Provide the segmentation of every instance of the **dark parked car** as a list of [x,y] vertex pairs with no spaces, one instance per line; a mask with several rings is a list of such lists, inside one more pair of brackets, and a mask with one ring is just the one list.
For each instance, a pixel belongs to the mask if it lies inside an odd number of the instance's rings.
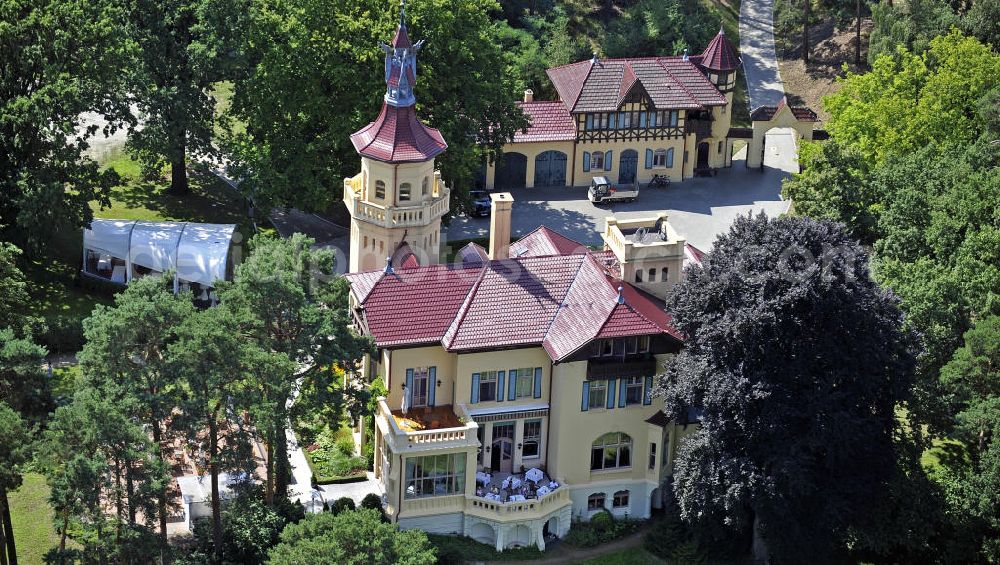
[[476,217],[489,217],[491,213],[491,200],[488,192],[480,190],[473,190],[469,193],[473,201],[473,208],[470,212],[470,215]]

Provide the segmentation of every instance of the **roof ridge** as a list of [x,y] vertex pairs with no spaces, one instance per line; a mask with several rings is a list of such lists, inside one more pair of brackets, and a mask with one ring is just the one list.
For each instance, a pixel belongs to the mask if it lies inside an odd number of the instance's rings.
[[[548,338],[553,324],[563,309],[566,300],[570,295],[578,280],[580,272],[583,268],[583,265],[589,260],[594,268],[596,268],[600,275],[606,275],[604,267],[600,264],[590,251],[584,255],[584,260],[580,262],[580,267],[574,276],[573,282],[567,289],[566,295],[564,296],[559,308],[553,318],[543,337],[543,345]],[[574,349],[560,356],[559,359],[562,359],[585,347],[588,342],[596,337],[607,323],[614,308],[613,306],[607,316],[599,328],[586,340],[585,340]]]
[[657,59],[658,64],[675,83],[679,85],[682,90],[688,95],[689,99],[699,107],[703,109],[704,105],[700,103],[697,99],[682,81],[678,80],[677,77],[661,62],[666,57],[662,57]]
[[542,343],[544,343],[549,336],[553,325],[565,306],[566,306],[566,300],[569,296],[574,286],[577,284],[580,272],[582,269],[584,264],[592,255],[588,252],[581,261],[575,273],[574,274],[572,283],[568,286],[566,291],[555,313],[549,321],[548,325],[542,337]]
[[[463,302],[450,325],[445,331],[441,339],[442,346],[446,349],[450,348],[467,313],[473,297],[481,284],[490,265],[491,260],[487,260],[480,268],[480,272],[476,280],[470,288]],[[451,338],[448,337],[451,332]],[[454,334],[452,332],[454,327]]]
[[600,60],[596,63],[592,60],[586,62],[590,64],[586,74],[583,78],[579,92],[576,93],[576,97],[573,101],[573,105],[569,108],[569,112],[572,114],[575,110],[580,98],[582,95],[583,90],[586,85],[588,80],[592,73],[595,66],[602,64]]

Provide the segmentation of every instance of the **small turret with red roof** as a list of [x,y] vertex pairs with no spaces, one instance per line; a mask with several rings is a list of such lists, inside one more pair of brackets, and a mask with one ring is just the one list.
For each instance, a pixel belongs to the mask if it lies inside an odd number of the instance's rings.
[[719,32],[708,45],[700,56],[698,62],[705,73],[719,88],[724,93],[731,91],[735,84],[734,78],[736,69],[740,66],[741,61],[735,49],[725,36],[724,29],[720,26]]

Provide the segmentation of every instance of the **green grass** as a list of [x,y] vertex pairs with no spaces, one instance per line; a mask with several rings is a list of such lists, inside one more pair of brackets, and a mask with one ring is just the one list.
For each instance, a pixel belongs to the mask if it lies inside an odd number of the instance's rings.
[[245,132],[246,128],[246,124],[242,121],[233,119],[227,114],[232,105],[232,100],[234,93],[234,84],[230,81],[221,81],[213,85],[211,95],[216,99],[216,107],[215,109],[217,120],[214,126],[214,134],[216,139],[222,138],[226,131],[226,125],[217,119],[228,120],[233,133],[239,134]]
[[[19,562],[28,565],[40,564],[44,562],[43,558],[47,551],[58,545],[59,537],[53,526],[53,512],[48,502],[49,488],[43,476],[36,473],[26,473],[24,477],[23,484],[20,489],[10,494],[11,516]],[[77,546],[69,540],[68,545]]]
[[445,535],[428,534],[428,538],[433,546],[437,548],[437,556],[440,564],[450,564],[481,561],[524,561],[538,559],[545,557],[543,553],[533,546],[525,548],[509,549],[498,553],[493,546],[477,542],[471,538]]
[[666,564],[667,562],[640,547],[636,547],[627,549],[582,562],[582,565],[653,565]]
[[53,368],[53,377],[50,383],[53,395],[58,402],[64,401],[68,402],[75,393],[79,382],[82,377],[82,368],[77,364]]
[[100,165],[103,170],[111,169],[115,171],[124,178],[131,179],[137,179],[141,176],[142,170],[140,163],[129,156],[121,146],[113,149],[101,159]]

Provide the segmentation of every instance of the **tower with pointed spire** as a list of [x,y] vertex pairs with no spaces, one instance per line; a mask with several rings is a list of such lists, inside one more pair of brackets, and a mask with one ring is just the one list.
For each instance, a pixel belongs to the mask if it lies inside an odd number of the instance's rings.
[[356,272],[380,268],[401,244],[406,243],[422,264],[437,264],[440,250],[441,217],[449,211],[449,192],[435,168],[435,158],[448,147],[439,130],[424,125],[416,116],[414,87],[417,79],[417,55],[425,42],[412,43],[409,37],[403,0],[401,4],[399,24],[390,45],[379,45],[385,54],[385,75],[386,89],[380,114],[374,121],[351,135],[351,141],[361,157],[361,172],[345,180],[344,201],[351,216],[349,271]]
[[731,105],[735,82],[736,71],[741,63],[740,59],[736,51],[726,37],[724,30],[721,26],[718,33],[708,45],[700,56],[700,64],[706,75],[727,98]]

